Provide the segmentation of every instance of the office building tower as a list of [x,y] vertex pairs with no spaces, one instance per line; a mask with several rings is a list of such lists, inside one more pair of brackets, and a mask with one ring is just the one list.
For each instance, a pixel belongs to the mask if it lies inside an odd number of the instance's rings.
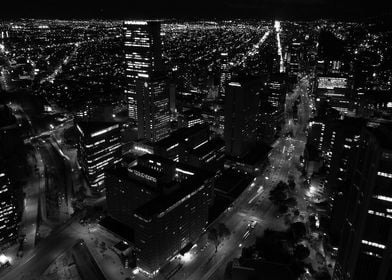
[[151,276],[156,274],[160,268],[183,249],[196,240],[206,227],[208,216],[208,210],[212,197],[212,184],[208,176],[201,170],[154,155],[143,155],[127,167],[121,166],[108,171],[107,190],[107,196],[108,212],[110,216],[133,229],[134,233],[134,242],[137,253],[137,266]]
[[363,130],[357,152],[353,162],[347,195],[346,211],[343,213],[345,220],[341,235],[341,240],[334,272],[333,279],[346,280],[350,279],[361,280],[383,280],[392,279],[392,193],[392,131],[390,125],[381,125],[373,123]]
[[348,111],[352,111],[354,106],[354,102],[353,93],[351,89],[350,81],[347,77],[341,76],[334,76],[330,75],[328,76],[318,76],[316,85],[317,87],[315,92],[316,94],[316,105],[318,108],[321,102],[326,102],[333,108],[343,113],[347,113]]
[[177,88],[175,83],[169,83],[169,100],[170,106],[169,104],[170,112],[171,114],[175,114],[177,112],[176,105],[176,96]]
[[299,42],[293,42],[289,45],[287,55],[287,67],[288,72],[292,75],[297,75],[304,69],[301,69],[301,65],[303,64],[304,54],[303,44]]
[[226,153],[231,156],[238,157],[244,156],[252,147],[256,141],[257,133],[257,120],[259,111],[260,95],[263,87],[261,79],[247,77],[235,82],[234,81],[229,83],[226,92],[224,109],[225,113],[224,138],[226,147]]
[[78,159],[86,177],[88,182],[93,189],[97,191],[102,191],[102,189],[105,177],[105,170],[113,165],[121,162],[122,153],[121,150],[121,129],[120,124],[116,123],[90,122],[78,122],[76,126],[79,133],[78,154]]
[[327,173],[325,181],[328,190],[332,199],[332,203],[333,205],[331,215],[330,231],[331,239],[334,244],[338,244],[339,240],[339,234],[346,218],[342,214],[347,203],[345,194],[348,190],[347,185],[351,170],[350,164],[353,162],[352,158],[359,144],[360,136],[362,130],[365,126],[367,122],[363,119],[347,117],[342,120],[336,120],[326,124],[325,141],[326,143],[325,148],[324,165]]
[[17,239],[19,217],[17,210],[17,203],[14,191],[13,186],[4,168],[0,162],[0,222],[0,248],[13,242]]
[[268,78],[264,88],[263,92],[260,96],[261,101],[260,104],[260,130],[259,136],[262,141],[268,144],[272,143],[275,139],[284,121],[285,103],[287,89],[286,74],[275,74]]
[[181,128],[182,127],[191,127],[195,125],[204,123],[204,120],[202,116],[202,113],[201,109],[197,108],[194,108],[187,110],[182,113],[179,118]]
[[149,75],[145,74],[140,74],[136,83],[137,102],[138,118],[138,139],[145,139],[153,143],[158,141],[168,136],[170,131],[170,122],[169,99],[168,89],[166,85],[166,81],[165,77],[162,73],[154,72]]
[[222,53],[221,54],[221,69],[220,84],[220,88],[221,96],[224,98],[227,85],[231,78],[231,74],[229,70],[228,52],[224,52]]
[[125,93],[128,98],[129,112],[129,117],[137,123],[138,115],[138,111],[136,88],[136,82],[139,74],[140,75],[147,77],[151,75],[151,73],[156,71],[161,72],[163,67],[161,39],[160,34],[160,22],[152,21],[124,21],[125,35],[125,49],[126,71],[126,84]]

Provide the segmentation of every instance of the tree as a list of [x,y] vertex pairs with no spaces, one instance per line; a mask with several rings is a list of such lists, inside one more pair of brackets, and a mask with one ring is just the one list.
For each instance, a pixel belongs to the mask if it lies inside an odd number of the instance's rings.
[[252,248],[248,247],[243,247],[242,250],[241,257],[247,259],[251,258],[253,254],[254,250]]
[[275,186],[275,188],[270,191],[269,195],[269,199],[273,202],[277,204],[279,204],[286,199],[287,199],[289,187],[288,186],[285,182],[281,181]]
[[278,211],[280,214],[284,214],[288,212],[288,206],[284,204],[280,204],[278,210]]
[[294,180],[290,180],[288,181],[288,185],[290,189],[291,190],[295,190],[296,185]]
[[331,280],[331,277],[328,271],[325,270],[325,271],[318,272],[314,277],[315,280]]
[[256,239],[256,249],[261,257],[267,260],[282,263],[287,263],[290,259],[290,254],[288,251],[285,240],[286,240],[287,234],[284,232],[275,231],[270,229],[266,229],[263,236]]
[[310,252],[310,250],[305,246],[301,244],[300,244],[296,246],[295,245],[294,252],[294,256],[299,260],[303,260],[309,256]]
[[230,231],[224,223],[219,223],[218,226],[218,231],[217,229],[218,235],[218,237],[223,238],[223,239],[229,236],[230,236]]
[[278,204],[286,199],[287,197],[286,193],[280,190],[275,189],[270,191],[269,198],[273,203]]
[[218,248],[220,242],[218,232],[215,228],[213,228],[209,230],[208,235],[208,240],[213,244],[214,244],[216,250],[214,251],[217,252]]
[[300,222],[296,222],[292,224],[289,230],[291,234],[294,241],[296,241],[302,238],[306,235],[306,228],[304,223]]
[[292,197],[289,198],[284,201],[285,202],[283,203],[289,207],[293,207],[297,206],[297,202],[296,198]]
[[305,263],[304,263],[301,261],[294,261],[294,262],[290,264],[290,268],[294,275],[294,276],[298,278],[299,277],[305,272]]

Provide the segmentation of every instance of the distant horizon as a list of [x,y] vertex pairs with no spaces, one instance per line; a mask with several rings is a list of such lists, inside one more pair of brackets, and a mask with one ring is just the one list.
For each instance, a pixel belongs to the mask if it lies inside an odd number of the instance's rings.
[[182,20],[188,20],[215,19],[219,20],[228,19],[265,19],[298,20],[307,21],[319,19],[343,20],[362,20],[368,18],[392,15],[392,8],[386,0],[376,0],[370,1],[360,0],[356,1],[352,0],[244,0],[211,0],[188,1],[170,0],[166,1],[146,0],[132,3],[127,1],[113,0],[109,2],[97,3],[91,0],[74,0],[53,2],[49,0],[40,0],[28,2],[21,0],[5,4],[0,11],[0,20],[35,19],[77,19],[84,20],[88,19],[121,20],[132,18],[143,18],[147,19],[162,18],[172,18]]
[[4,18],[0,19],[0,22],[20,21],[27,20],[69,21],[115,21],[138,20],[148,20],[175,21],[218,21],[216,22],[225,21],[239,20],[260,21],[276,20],[285,21],[293,21],[308,22],[325,20],[328,21],[351,22],[360,22],[372,20],[374,19],[379,20],[388,20],[392,22],[392,13],[385,13],[387,14],[368,16],[350,16],[352,17],[344,16],[324,17],[304,18],[292,16],[288,17],[280,17],[266,16],[257,18],[255,17],[227,17],[223,18],[211,17],[177,17],[173,16],[169,17],[140,16],[118,17],[109,18],[101,17],[71,17],[67,18],[57,17],[22,17]]

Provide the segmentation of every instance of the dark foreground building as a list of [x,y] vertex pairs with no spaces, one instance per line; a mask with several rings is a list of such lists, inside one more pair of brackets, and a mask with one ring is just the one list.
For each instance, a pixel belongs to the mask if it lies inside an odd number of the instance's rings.
[[262,89],[262,80],[258,78],[248,77],[238,79],[238,81],[229,83],[226,91],[225,102],[225,113],[224,136],[227,154],[234,157],[242,157],[254,146],[257,136],[257,120],[259,111],[260,97]]
[[13,242],[17,239],[18,227],[18,222],[19,222],[17,209],[16,204],[16,200],[12,186],[11,182],[0,162],[0,248],[5,245],[9,244]]
[[137,266],[150,275],[155,275],[161,267],[185,247],[195,241],[205,229],[208,219],[208,209],[211,202],[213,187],[208,175],[198,169],[157,156],[147,154],[138,158],[136,162],[131,163],[127,167],[123,166],[108,171],[106,183],[108,212],[111,217],[132,228],[134,232],[134,242],[137,252]]
[[361,142],[353,164],[352,174],[348,191],[344,224],[341,236],[341,241],[333,279],[346,280],[352,279],[359,280],[383,280],[392,279],[392,154],[392,131],[390,126],[373,124],[374,127],[366,127],[361,136]]

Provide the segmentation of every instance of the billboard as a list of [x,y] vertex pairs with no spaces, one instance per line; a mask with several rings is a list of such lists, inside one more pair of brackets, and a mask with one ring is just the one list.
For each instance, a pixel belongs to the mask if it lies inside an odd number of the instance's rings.
[[347,78],[339,77],[318,77],[318,88],[321,89],[332,89],[339,88],[344,89],[348,87]]

